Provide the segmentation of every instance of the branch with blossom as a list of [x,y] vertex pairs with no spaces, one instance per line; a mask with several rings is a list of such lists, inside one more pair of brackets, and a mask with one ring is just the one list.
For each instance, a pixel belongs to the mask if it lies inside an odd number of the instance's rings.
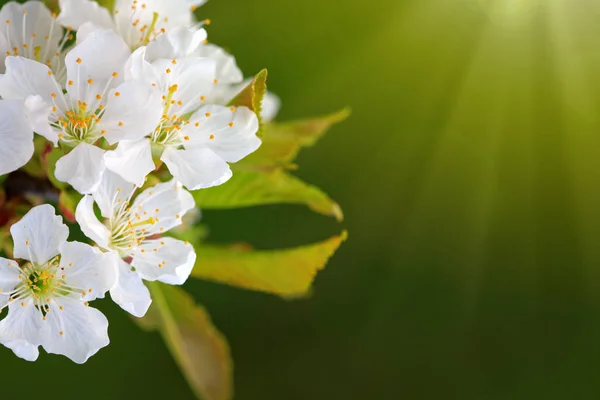
[[[180,287],[191,276],[288,297],[306,296],[315,276],[346,237],[345,232],[321,242],[292,249],[261,251],[246,245],[219,246],[208,244],[198,209],[226,209],[276,203],[304,204],[319,213],[342,219],[341,208],[324,193],[290,174],[295,157],[302,148],[312,146],[329,127],[347,117],[346,110],[325,117],[285,123],[274,122],[281,101],[266,89],[266,69],[246,81],[233,56],[207,40],[209,20],[196,21],[195,11],[204,1],[174,0],[117,0],[110,10],[91,0],[60,0],[58,10],[49,10],[43,2],[5,3],[0,12],[0,183],[0,260],[0,307],[9,311],[0,324],[0,342],[26,361],[37,360],[40,346],[48,353],[61,354],[80,364],[109,344],[107,318],[88,303],[107,294],[146,329],[159,329],[193,390],[204,399],[231,399],[231,362],[226,341],[213,327],[206,313]],[[77,226],[84,235],[69,242],[71,226]],[[207,369],[214,371],[210,378],[203,375]]]

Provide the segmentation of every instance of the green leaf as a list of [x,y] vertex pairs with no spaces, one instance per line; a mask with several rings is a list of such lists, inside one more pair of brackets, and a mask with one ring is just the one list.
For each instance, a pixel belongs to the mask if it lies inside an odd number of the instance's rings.
[[43,0],[43,3],[47,6],[50,11],[58,14],[60,12],[59,1],[60,0]]
[[61,190],[59,197],[58,205],[61,212],[67,221],[71,223],[76,223],[75,212],[77,205],[83,196],[76,192],[72,190]]
[[180,287],[162,284],[158,282],[152,282],[147,285],[152,293],[153,303],[145,317],[136,321],[146,330],[159,330],[169,349],[178,364],[191,388],[199,399],[210,400],[228,400],[232,398],[232,391],[233,370],[228,344],[220,332],[214,327],[208,314],[203,308],[195,304],[193,298]]
[[286,297],[296,297],[304,295],[308,292],[315,276],[318,271],[323,269],[329,259],[347,237],[345,230],[342,234],[318,243],[290,249],[256,251],[243,246],[228,246],[202,245],[197,248],[197,260],[196,265],[192,272],[192,276],[203,279],[211,280],[247,289],[270,293]]
[[317,187],[308,184],[280,169],[262,171],[236,171],[231,179],[225,184],[215,187],[192,192],[198,207],[210,209],[227,209],[260,205],[284,203],[293,204],[304,204],[316,212],[334,217],[339,221],[343,220],[343,214],[339,205]]
[[114,6],[115,0],[97,0],[98,4],[108,9],[110,14],[114,8]]
[[47,177],[54,187],[58,189],[66,189],[69,185],[60,181],[55,178],[55,174],[56,162],[64,155],[64,151],[58,147],[54,147],[48,142],[48,147],[46,151],[42,154],[42,165],[44,168]]
[[46,151],[46,147],[48,143],[44,137],[35,134],[34,141],[34,153],[33,155],[26,165],[22,167],[25,172],[31,176],[38,178],[46,178],[46,173],[44,168],[42,164],[42,154]]
[[262,102],[267,90],[266,82],[268,73],[266,69],[262,69],[243,90],[230,101],[229,106],[243,106],[247,107],[256,113],[259,119],[260,127],[258,135],[261,136],[262,128],[262,120],[261,116],[262,110]]
[[339,221],[343,220],[343,214],[339,205],[320,189],[304,182],[284,171],[294,167],[292,163],[302,148],[312,146],[333,125],[347,118],[349,114],[348,108],[335,113],[316,118],[285,123],[270,123],[265,125],[263,143],[257,151],[232,166],[234,173],[232,178],[225,185],[193,192],[197,205],[202,208],[226,209],[278,203],[304,204],[316,212],[334,217]]
[[265,124],[261,147],[256,151],[236,164],[235,168],[245,168],[258,166],[262,167],[273,166],[289,167],[291,163],[295,160],[300,150],[305,147],[313,146],[332,126],[345,120],[350,114],[350,110],[346,108],[335,113],[320,117],[289,122],[283,123],[269,123]]

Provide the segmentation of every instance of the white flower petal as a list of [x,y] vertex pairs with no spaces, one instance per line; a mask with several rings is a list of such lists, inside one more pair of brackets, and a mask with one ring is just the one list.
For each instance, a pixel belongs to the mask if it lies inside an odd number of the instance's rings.
[[109,218],[113,217],[115,209],[122,206],[123,202],[128,201],[135,189],[135,185],[125,180],[119,175],[111,171],[107,170],[104,174],[100,184],[93,194],[93,198],[98,205],[104,218]]
[[124,65],[130,54],[129,49],[119,35],[110,31],[93,31],[81,43],[76,46],[66,55],[65,60],[67,71],[67,80],[74,83],[67,85],[67,90],[72,99],[94,104],[97,95],[104,93],[106,87],[114,87],[121,83],[124,70]]
[[110,291],[111,297],[122,309],[139,318],[143,317],[146,313],[152,301],[148,289],[143,283],[141,278],[136,272],[132,271],[132,267],[120,259],[117,268],[117,281]]
[[228,53],[221,48],[213,44],[206,44],[198,47],[195,53],[195,55],[208,58],[216,61],[216,73],[219,85],[224,84],[236,84],[243,81],[243,74],[237,64],[234,56]]
[[159,239],[146,241],[137,248],[131,264],[136,268],[136,272],[144,279],[149,281],[153,281],[157,280],[168,284],[181,285],[187,280],[195,264],[196,256],[194,249],[191,245],[179,240],[168,237]]
[[57,134],[51,127],[49,123],[49,115],[53,106],[62,112],[66,109],[67,105],[61,88],[54,78],[50,70],[46,65],[21,57],[6,57],[6,74],[0,77],[0,96],[5,99],[13,99],[24,100],[29,121],[36,132],[44,136],[56,144],[58,139]]
[[10,230],[14,243],[14,257],[28,260],[38,264],[43,264],[59,253],[59,246],[68,239],[69,231],[68,227],[62,222],[62,218],[56,215],[54,207],[48,204],[44,204],[33,208],[16,223],[11,226]]
[[76,190],[82,194],[88,194],[94,192],[100,183],[105,167],[103,160],[105,151],[93,145],[81,142],[72,151],[58,160],[56,164],[55,174],[56,178],[60,181],[69,183]]
[[81,25],[77,31],[76,44],[79,45],[93,33],[99,31],[113,31],[113,29],[108,29],[97,25],[92,22],[86,22]]
[[178,59],[185,58],[200,54],[195,54],[198,48],[208,36],[204,29],[200,29],[182,26],[178,26],[171,29],[159,36],[148,44],[146,52],[146,58],[149,62],[153,62],[159,59]]
[[45,323],[48,327],[47,332],[42,338],[42,345],[48,353],[64,355],[76,363],[80,364],[84,363],[101,349],[109,344],[108,331],[108,321],[102,313],[94,308],[86,306],[80,301],[69,298],[60,298],[53,301],[50,305],[50,310],[47,314]]
[[60,0],[60,13],[56,19],[58,23],[59,23],[66,27],[70,27],[78,30],[83,23],[90,22],[101,28],[108,29],[112,29],[113,25],[111,16],[106,8],[100,6],[97,2],[88,0]]
[[52,97],[52,93],[56,95],[57,106],[64,105],[64,101],[61,88],[54,78],[49,68],[45,65],[36,61],[21,57],[16,57],[12,56],[6,58],[6,74],[0,78],[0,96],[5,99],[19,99],[23,100],[29,96],[34,95],[40,95],[44,100],[49,102]]
[[0,100],[0,176],[11,172],[23,166],[29,161],[33,154],[33,130],[25,115],[25,110],[21,101],[17,100]]
[[[131,0],[117,0],[114,7],[115,13],[114,17],[117,31],[123,36],[131,48],[137,48],[147,43],[146,38],[153,39],[155,35],[151,33],[148,37],[148,32],[139,29],[143,26],[151,26],[154,14],[158,14],[158,18],[154,27],[154,32],[161,32],[163,29],[168,30],[173,27],[180,26],[188,26],[192,24],[193,18],[189,4],[184,0],[146,0],[135,3]],[[139,22],[134,25],[135,20]],[[144,3],[144,8],[140,3]]]
[[156,71],[164,76],[162,84],[164,85],[161,89],[166,96],[168,93],[169,89],[176,85],[177,89],[172,96],[173,103],[169,106],[169,115],[175,114],[181,116],[196,110],[201,104],[201,98],[206,96],[213,90],[216,73],[216,64],[214,60],[194,57],[185,59],[175,60],[176,64],[173,64],[173,60],[160,59],[152,64]]
[[0,257],[0,309],[4,308],[8,302],[10,297],[10,292],[22,281],[19,277],[21,274],[21,270],[18,265],[15,261],[3,258]]
[[260,147],[261,141],[256,135],[259,127],[258,119],[255,113],[246,107],[233,108],[216,105],[212,105],[201,108],[191,116],[190,121],[182,130],[182,135],[189,136],[189,141],[183,145],[187,148],[198,146],[206,146],[224,160],[228,162],[236,162],[253,152]]
[[59,140],[57,131],[51,127],[49,120],[52,110],[52,106],[39,95],[30,95],[25,98],[25,105],[29,122],[34,131],[40,135],[43,136],[57,146]]
[[137,140],[142,138],[153,131],[160,121],[163,109],[161,95],[157,88],[152,87],[150,83],[145,83],[144,82],[126,82],[110,92],[106,106],[106,110],[102,118],[101,127],[106,130],[105,138],[111,145],[121,140]]
[[58,49],[58,45],[62,35],[62,29],[55,20],[46,6],[41,1],[28,1],[21,4],[12,1],[5,4],[0,11],[0,30],[6,37],[9,42],[9,47],[7,50],[14,54],[14,48],[18,48],[18,54],[31,59],[38,57],[42,60],[49,60],[53,64],[57,57],[53,56]]
[[16,340],[12,340],[8,339],[5,343],[2,343],[4,346],[12,350],[16,356],[30,362],[36,361],[39,356],[39,351],[38,346],[33,345],[25,340],[21,339]]
[[127,62],[125,68],[125,80],[136,80],[150,83],[150,84],[154,83],[159,85],[162,81],[159,75],[157,75],[151,63],[146,60],[146,55],[147,47],[140,47],[132,53]]
[[139,187],[143,186],[146,176],[156,168],[152,159],[151,142],[147,139],[143,139],[138,141],[120,141],[118,147],[113,151],[109,151],[105,154],[104,159],[107,168],[123,177],[123,178]]
[[114,261],[111,257],[117,257],[113,254],[109,253],[103,253],[97,249],[83,243],[75,242],[63,242],[60,247],[61,258],[60,263],[62,270],[63,277],[62,278],[69,287],[74,287],[83,289],[80,297],[82,301],[89,301],[99,298],[103,298],[106,292],[108,292],[114,284],[116,279],[116,273],[115,269],[110,267]]
[[29,361],[35,361],[39,355],[38,348],[46,331],[46,326],[43,322],[41,313],[34,305],[31,298],[21,302],[15,302],[10,305],[7,317],[0,321],[0,343],[9,348],[18,356]]
[[194,208],[195,204],[194,200],[191,194],[181,187],[181,185],[174,180],[168,182],[159,184],[147,189],[137,196],[132,206],[132,212],[146,218],[154,218],[156,222],[154,224],[147,227],[147,234],[150,235],[158,233],[163,233],[176,226],[180,225],[182,218],[186,212]]
[[6,30],[2,30],[2,20],[0,20],[0,73],[4,74],[5,70],[5,60],[7,56],[7,52],[11,52],[11,48],[10,44],[6,38],[3,33]]
[[105,249],[108,249],[110,234],[109,229],[97,219],[93,208],[94,200],[91,195],[85,195],[78,204],[76,209],[75,218],[84,234],[99,246]]
[[207,148],[199,148],[187,150],[177,150],[169,147],[165,149],[161,159],[167,166],[172,175],[190,190],[194,190],[212,187],[222,184],[231,178],[232,172],[228,164],[221,158],[211,150]]
[[268,122],[274,120],[278,113],[281,107],[281,101],[278,96],[271,92],[267,91],[263,99],[262,104],[262,110],[261,115],[263,122]]

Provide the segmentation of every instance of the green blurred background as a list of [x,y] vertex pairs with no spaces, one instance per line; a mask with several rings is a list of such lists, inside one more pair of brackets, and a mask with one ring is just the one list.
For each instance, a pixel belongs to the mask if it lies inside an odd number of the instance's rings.
[[[215,323],[229,339],[235,363],[236,395],[237,400],[422,399],[597,399],[600,395],[600,284],[600,45],[600,4],[595,0],[382,0],[368,2],[332,0],[212,0],[197,13],[212,20],[208,37],[232,51],[248,75],[268,67],[270,88],[284,99],[280,120],[324,114],[350,105],[354,115],[328,133],[318,146],[301,154],[299,176],[325,189],[343,207],[347,219],[341,224],[300,207],[282,206],[204,213],[214,241],[246,241],[263,248],[294,246],[323,239],[346,228],[350,237],[316,280],[312,298],[295,302],[195,280],[185,286],[209,310]],[[20,360],[0,347],[1,398],[98,399],[162,398],[194,399],[157,333],[144,333],[121,311],[106,300],[99,305],[111,320],[111,345],[80,367],[59,356],[43,356],[35,365]]]

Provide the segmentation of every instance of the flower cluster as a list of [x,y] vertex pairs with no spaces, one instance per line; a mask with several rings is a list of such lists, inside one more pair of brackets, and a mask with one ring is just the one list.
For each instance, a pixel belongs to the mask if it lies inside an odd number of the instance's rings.
[[[39,1],[5,4],[0,11],[0,162],[0,175],[5,175],[27,165],[34,153],[34,133],[61,155],[55,165],[54,178],[84,195],[76,208],[75,219],[83,233],[96,245],[68,241],[69,230],[50,204],[34,207],[9,229],[14,242],[14,260],[0,258],[0,307],[8,306],[8,314],[0,323],[0,342],[26,361],[37,359],[39,345],[49,353],[62,354],[80,364],[109,343],[107,318],[88,303],[109,293],[112,300],[136,317],[143,317],[152,301],[143,280],[179,285],[185,283],[197,259],[192,245],[163,234],[182,223],[183,216],[196,208],[190,191],[221,185],[233,175],[230,166],[256,150],[262,144],[258,137],[259,117],[249,108],[226,105],[246,84],[233,56],[206,41],[208,20],[198,22],[192,12],[203,0],[116,0],[113,10],[108,10],[89,0],[60,0],[60,13],[54,15]],[[272,119],[279,106],[278,99],[270,94],[264,98],[262,119]],[[150,187],[146,183],[149,175],[159,171],[170,178]]]

